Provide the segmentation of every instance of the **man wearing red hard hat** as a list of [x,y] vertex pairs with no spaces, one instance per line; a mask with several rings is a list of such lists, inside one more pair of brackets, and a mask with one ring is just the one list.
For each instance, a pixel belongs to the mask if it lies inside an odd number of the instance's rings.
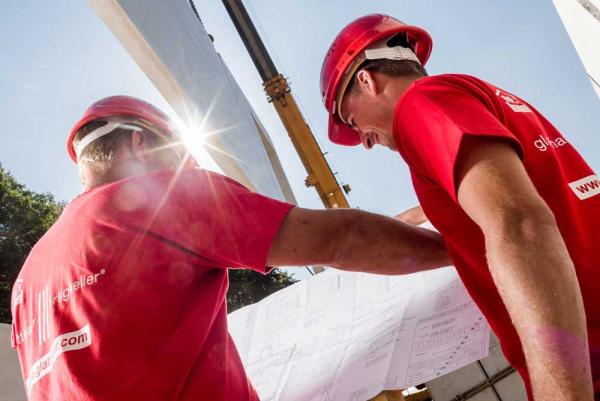
[[221,175],[205,171],[187,162],[177,131],[167,116],[147,102],[125,96],[106,97],[90,107],[72,130],[67,143],[68,153],[78,165],[84,192],[67,205],[59,219],[31,251],[13,288],[13,345],[17,348],[29,400],[217,400],[253,401],[259,399],[245,373],[227,329],[225,296],[228,284],[227,268],[249,268],[266,274],[275,266],[325,265],[384,274],[401,274],[450,264],[440,235],[387,218],[356,210],[307,210],[262,196]]
[[321,92],[329,117],[329,137],[332,142],[350,146],[362,143],[367,149],[381,145],[398,152],[409,166],[415,190],[427,217],[443,236],[455,265],[464,283],[500,339],[505,355],[525,380],[530,400],[591,400],[600,398],[600,266],[597,255],[600,246],[600,180],[568,141],[533,107],[518,97],[472,76],[449,74],[428,77],[424,67],[432,49],[432,40],[424,30],[404,23],[386,15],[374,14],[357,19],[341,31],[326,54],[321,73]]

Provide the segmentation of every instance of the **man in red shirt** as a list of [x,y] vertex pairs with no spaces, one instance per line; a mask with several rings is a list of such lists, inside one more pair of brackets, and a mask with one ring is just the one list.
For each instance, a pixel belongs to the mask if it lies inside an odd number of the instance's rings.
[[350,270],[361,270],[385,274],[401,274],[450,264],[443,242],[437,233],[357,210],[307,210],[262,196],[221,175],[195,168],[184,157],[176,132],[166,115],[151,105],[136,98],[117,96],[95,102],[73,128],[67,144],[70,157],[77,162],[84,191],[67,206],[58,220],[31,251],[12,290],[13,345],[18,351],[29,400],[230,400],[243,401],[258,400],[227,330],[225,298],[228,284],[227,268],[248,268],[267,274],[272,267],[323,264]]
[[600,398],[600,263],[596,255],[600,246],[600,180],[568,141],[538,112],[523,100],[495,86],[470,76],[451,74],[428,77],[423,67],[430,56],[432,42],[428,32],[385,15],[374,14],[357,19],[342,30],[326,55],[321,75],[321,91],[329,116],[329,139],[344,146],[362,144],[368,149],[378,144],[398,152],[409,166],[415,190],[428,218],[444,237],[454,263],[464,283],[499,337],[506,356],[523,377],[531,399],[583,401]]

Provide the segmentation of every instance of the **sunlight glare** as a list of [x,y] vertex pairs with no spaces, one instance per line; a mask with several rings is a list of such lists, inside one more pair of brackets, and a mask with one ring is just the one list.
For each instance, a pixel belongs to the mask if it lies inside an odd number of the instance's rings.
[[193,128],[186,126],[179,118],[175,121],[182,136],[183,142],[186,148],[201,168],[217,172],[221,172],[221,170],[206,150],[206,146],[208,145],[204,139],[205,135],[200,128]]

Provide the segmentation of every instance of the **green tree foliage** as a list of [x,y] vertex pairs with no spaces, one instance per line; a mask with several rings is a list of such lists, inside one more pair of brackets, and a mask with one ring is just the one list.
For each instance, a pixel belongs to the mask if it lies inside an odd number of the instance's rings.
[[228,312],[231,312],[244,306],[255,303],[269,295],[292,284],[297,281],[287,273],[281,270],[275,269],[268,275],[263,275],[254,271],[248,270],[230,269],[229,274],[230,282],[227,297],[227,302]]
[[54,222],[62,212],[62,205],[56,201],[52,195],[47,193],[41,194],[30,191],[20,184],[0,164],[0,322],[8,323],[11,319],[10,308],[10,296],[12,285],[27,255],[32,247]]
[[[25,259],[33,246],[55,221],[59,217],[64,205],[56,201],[51,194],[41,194],[27,190],[25,186],[17,182],[0,164],[0,322],[7,323],[11,322],[10,299],[12,286]],[[295,282],[293,278],[285,272],[276,269],[271,273],[265,276],[249,270],[230,270],[230,286],[227,297],[229,311],[257,302],[268,295]]]

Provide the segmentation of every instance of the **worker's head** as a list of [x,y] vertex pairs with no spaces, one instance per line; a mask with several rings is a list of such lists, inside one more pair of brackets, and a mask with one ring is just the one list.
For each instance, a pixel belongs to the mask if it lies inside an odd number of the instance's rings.
[[365,147],[370,148],[377,144],[396,149],[392,133],[393,112],[399,97],[413,81],[427,75],[424,66],[430,55],[432,44],[430,36],[422,29],[407,25],[387,15],[374,14],[359,18],[348,25],[338,34],[325,57],[321,73],[321,91],[324,103],[329,115],[329,137],[332,142],[350,146],[362,143]]
[[115,96],[98,101],[88,108],[79,122],[73,127],[67,143],[68,151],[71,157],[78,165],[82,184],[86,190],[95,186],[162,168],[175,167],[184,162],[186,157],[178,132],[168,117],[158,109],[146,102],[135,98],[124,96]]

